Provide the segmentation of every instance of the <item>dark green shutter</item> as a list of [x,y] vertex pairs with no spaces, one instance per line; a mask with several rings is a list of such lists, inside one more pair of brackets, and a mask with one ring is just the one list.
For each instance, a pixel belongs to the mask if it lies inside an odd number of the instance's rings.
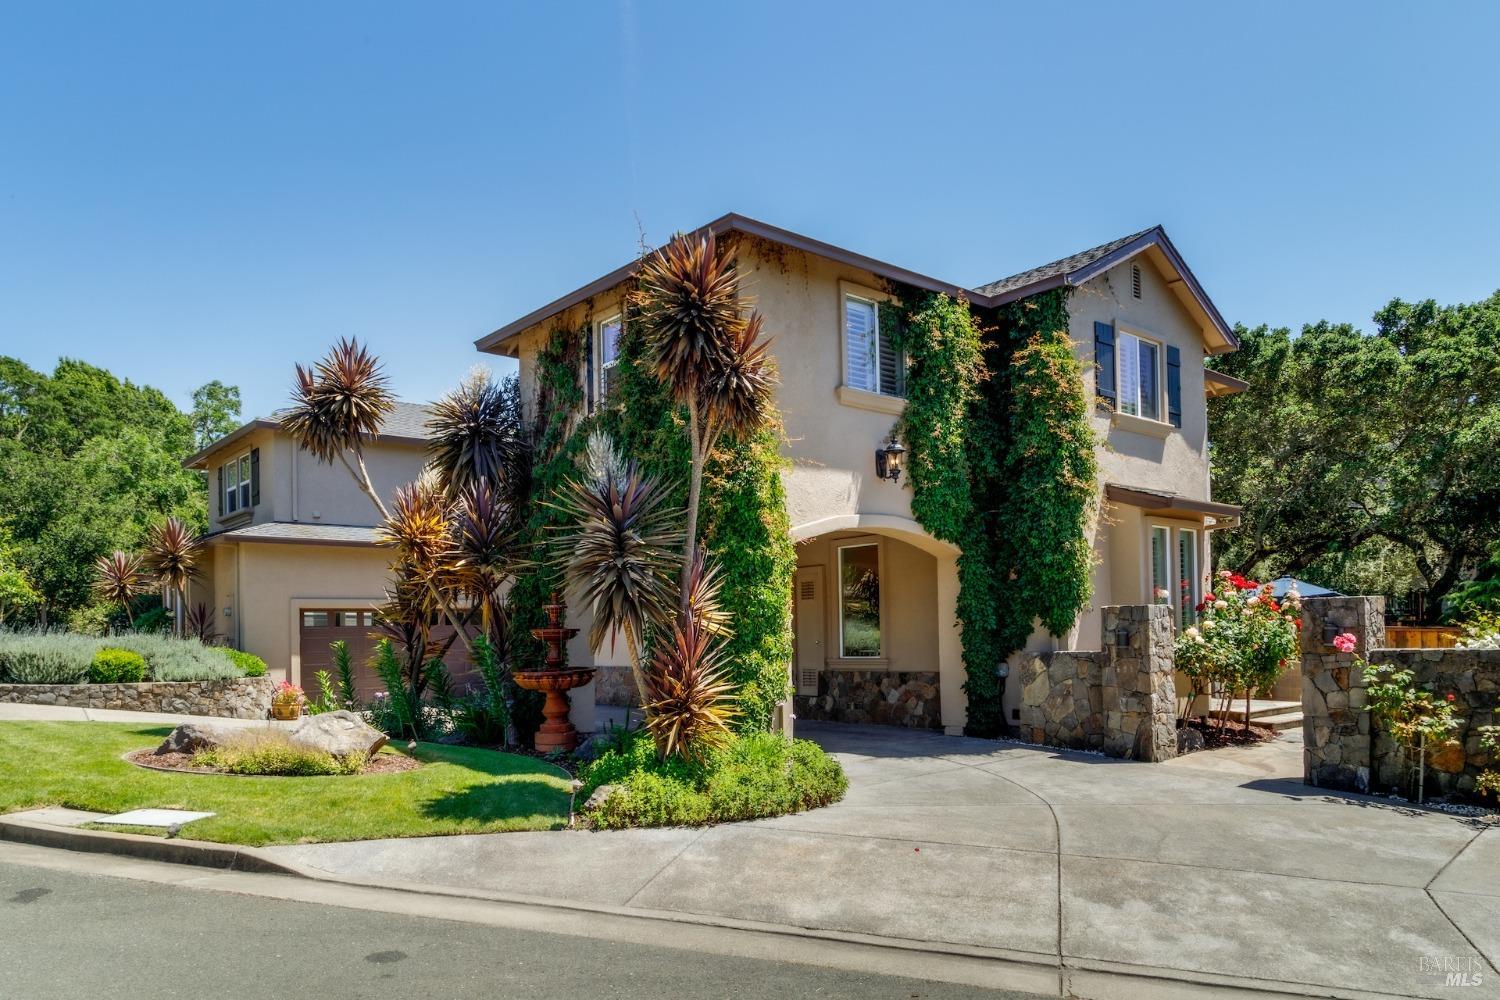
[[1106,401],[1111,408],[1117,408],[1115,349],[1115,331],[1112,323],[1095,322],[1094,327],[1095,337],[1096,395],[1100,401]]
[[883,394],[898,397],[904,397],[906,360],[903,352],[898,349],[899,337],[899,319],[894,309],[877,309],[879,371],[878,376],[878,391]]
[[250,454],[251,470],[251,506],[257,505],[260,501],[260,467],[259,448],[253,448]]
[[1177,428],[1182,426],[1181,356],[1178,347],[1168,345],[1167,350],[1167,382],[1168,414],[1170,423]]
[[224,493],[224,466],[220,465],[217,470],[217,479],[218,485],[216,510],[219,517],[223,517]]

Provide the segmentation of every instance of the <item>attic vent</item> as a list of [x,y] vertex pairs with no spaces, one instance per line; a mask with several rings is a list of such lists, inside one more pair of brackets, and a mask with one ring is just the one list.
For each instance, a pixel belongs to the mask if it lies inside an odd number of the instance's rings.
[[1142,281],[1141,270],[1138,265],[1133,265],[1131,269],[1132,292],[1134,299],[1141,299],[1142,295]]
[[800,600],[811,600],[815,598],[815,589],[813,580],[804,580],[800,586]]

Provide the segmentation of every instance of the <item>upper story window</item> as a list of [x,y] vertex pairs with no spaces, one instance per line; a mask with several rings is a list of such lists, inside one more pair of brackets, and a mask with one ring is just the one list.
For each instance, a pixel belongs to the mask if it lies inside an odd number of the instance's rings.
[[851,388],[894,397],[904,397],[905,359],[881,328],[878,302],[846,293],[844,297],[844,333],[845,385]]
[[222,494],[220,513],[225,516],[251,508],[256,491],[251,488],[254,474],[252,455],[249,451],[221,466],[219,472]]
[[1121,412],[1159,421],[1161,408],[1159,370],[1161,350],[1158,343],[1130,333],[1119,332],[1117,340],[1119,402],[1118,407]]
[[623,328],[622,316],[616,315],[602,321],[599,325],[598,346],[598,360],[597,399],[604,400],[608,397],[613,384],[613,379],[618,368],[620,345]]

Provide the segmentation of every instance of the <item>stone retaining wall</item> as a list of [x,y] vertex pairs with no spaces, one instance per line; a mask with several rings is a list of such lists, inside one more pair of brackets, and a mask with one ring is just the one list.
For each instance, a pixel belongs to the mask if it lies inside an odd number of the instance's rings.
[[0,684],[0,703],[17,703],[100,709],[113,709],[249,719],[264,718],[268,715],[273,682],[269,677],[192,681],[155,681],[139,683],[95,684]]
[[1164,605],[1105,607],[1102,616],[1102,649],[1098,651],[1058,651],[1025,656],[1020,665],[1019,678],[1022,688],[1019,722],[1022,737],[1041,744],[1099,751],[1114,756],[1155,762],[1172,758],[1177,754],[1172,610]]
[[826,669],[819,674],[819,691],[817,696],[799,696],[795,698],[795,715],[805,720],[894,725],[912,728],[941,729],[939,673],[928,671],[908,672]]
[[[1372,665],[1386,664],[1413,671],[1416,684],[1430,687],[1439,698],[1454,694],[1455,715],[1461,726],[1452,732],[1453,746],[1428,746],[1425,793],[1429,797],[1472,794],[1477,773],[1495,763],[1479,744],[1478,727],[1497,723],[1497,706],[1500,702],[1500,650],[1386,649],[1383,597],[1305,598],[1302,667],[1305,754],[1304,779],[1307,784],[1360,791],[1394,791],[1405,796],[1415,795],[1416,750],[1399,747],[1365,712],[1367,676],[1354,662],[1362,657]],[[1336,632],[1354,633],[1357,644],[1354,653],[1340,653],[1324,643],[1324,622],[1332,622]]]

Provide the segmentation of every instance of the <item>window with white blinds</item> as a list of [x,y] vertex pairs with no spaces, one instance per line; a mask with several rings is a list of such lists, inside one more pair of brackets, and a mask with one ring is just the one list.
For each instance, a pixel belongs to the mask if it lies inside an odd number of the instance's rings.
[[854,296],[844,296],[844,326],[845,384],[851,388],[893,396],[904,396],[904,359],[880,328],[878,305],[874,302]]

